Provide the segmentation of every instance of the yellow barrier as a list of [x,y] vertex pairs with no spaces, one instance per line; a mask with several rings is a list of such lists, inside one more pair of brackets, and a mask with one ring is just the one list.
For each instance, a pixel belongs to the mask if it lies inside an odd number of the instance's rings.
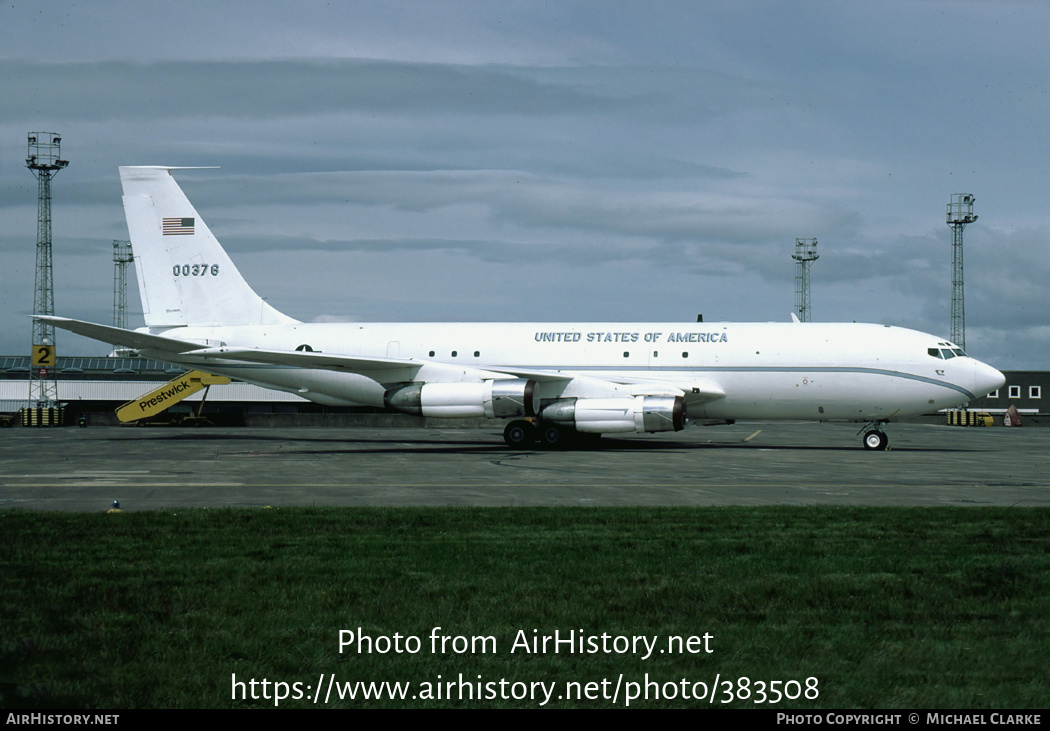
[[947,411],[947,424],[950,426],[993,426],[995,422],[993,417],[988,412],[964,411]]
[[21,422],[23,426],[44,427],[64,425],[65,415],[63,407],[32,407],[21,409]]

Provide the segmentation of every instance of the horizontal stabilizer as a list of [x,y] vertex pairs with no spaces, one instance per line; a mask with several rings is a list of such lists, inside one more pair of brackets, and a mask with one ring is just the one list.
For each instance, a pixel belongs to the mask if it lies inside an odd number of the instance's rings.
[[166,337],[153,335],[115,327],[55,316],[32,316],[37,320],[48,323],[65,330],[113,345],[120,345],[138,350],[147,350],[182,353],[198,349],[201,345]]

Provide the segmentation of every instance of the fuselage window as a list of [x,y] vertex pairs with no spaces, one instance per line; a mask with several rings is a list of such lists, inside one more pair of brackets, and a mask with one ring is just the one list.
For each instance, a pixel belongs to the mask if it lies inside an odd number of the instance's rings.
[[458,351],[451,351],[451,357],[457,357],[458,353]]
[[429,352],[429,357],[434,357],[435,353],[436,352],[432,350],[430,351]]
[[480,351],[474,351],[473,355],[475,356],[473,357],[479,357],[480,355]]
[[682,352],[682,358],[687,358],[689,354],[687,353],[689,352]]

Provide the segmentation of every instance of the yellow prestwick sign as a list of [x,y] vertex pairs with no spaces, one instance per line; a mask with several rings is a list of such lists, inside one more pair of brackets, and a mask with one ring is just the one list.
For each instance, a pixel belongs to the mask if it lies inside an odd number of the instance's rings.
[[211,385],[229,384],[231,380],[227,377],[213,375],[205,372],[194,370],[176,378],[159,388],[123,405],[117,409],[116,414],[121,422],[133,421],[157,414],[189,396]]

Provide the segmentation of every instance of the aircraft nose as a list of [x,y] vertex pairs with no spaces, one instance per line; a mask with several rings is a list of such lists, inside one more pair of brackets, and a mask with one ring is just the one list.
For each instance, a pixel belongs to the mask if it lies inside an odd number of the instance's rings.
[[996,369],[980,361],[975,361],[974,386],[973,392],[976,396],[981,397],[999,389],[1005,384],[1006,380],[1004,375]]

